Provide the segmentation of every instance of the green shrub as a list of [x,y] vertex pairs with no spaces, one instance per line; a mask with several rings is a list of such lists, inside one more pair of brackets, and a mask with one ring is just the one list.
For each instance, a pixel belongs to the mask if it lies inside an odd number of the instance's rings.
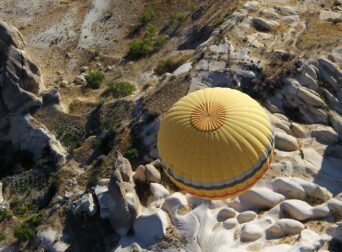
[[98,89],[105,78],[105,74],[103,72],[95,70],[91,70],[85,75],[86,83],[87,86],[93,89]]
[[28,224],[32,227],[36,227],[42,224],[43,220],[43,216],[40,214],[34,214],[36,215],[32,215],[29,219],[24,222]]
[[140,18],[140,22],[144,25],[152,21],[155,16],[155,11],[151,8],[149,8],[145,10],[143,14]]
[[145,37],[150,37],[155,35],[157,31],[157,27],[152,23],[149,23],[146,28],[145,31]]
[[66,133],[62,138],[62,143],[67,147],[71,149],[73,149],[77,148],[78,144],[78,140],[77,136],[73,135],[75,134],[70,133]]
[[130,159],[135,159],[139,157],[139,153],[138,149],[134,148],[131,148],[127,150],[125,154],[125,156],[129,158]]
[[0,242],[3,241],[7,240],[6,239],[6,235],[4,233],[0,233]]
[[319,87],[324,88],[325,87],[325,83],[321,80],[317,80],[317,85],[318,83]]
[[95,58],[96,57],[98,57],[102,54],[101,53],[100,49],[96,49],[94,53]]
[[102,144],[102,143],[101,139],[100,139],[96,137],[97,138],[92,139],[91,144],[93,150],[97,150],[101,148]]
[[167,40],[167,36],[165,35],[160,35],[154,39],[154,51],[158,51],[159,50],[166,44]]
[[187,14],[185,12],[179,11],[175,11],[177,12],[172,12],[170,16],[172,20],[175,20],[179,22],[183,22],[186,20]]
[[135,39],[129,43],[129,50],[128,54],[133,57],[139,57],[148,55],[152,53],[153,51],[153,44],[151,39],[145,38],[138,38],[136,39]]
[[163,35],[155,36],[148,35],[143,38],[137,38],[130,42],[129,46],[129,50],[128,54],[132,57],[138,58],[140,57],[149,55],[156,51],[157,51],[163,47],[167,41],[167,36]]
[[14,227],[13,233],[15,238],[22,241],[31,240],[35,237],[35,232],[33,228],[27,223],[23,223],[23,224],[18,225]]
[[13,215],[11,210],[9,209],[7,209],[3,208],[5,209],[0,209],[0,222],[5,220],[9,220],[12,218],[12,214]]
[[117,81],[113,83],[110,83],[109,86],[109,90],[114,98],[118,98],[123,97],[130,95],[136,90],[136,86],[134,84],[124,81]]
[[29,208],[27,206],[23,205],[21,205],[14,209],[14,212],[16,216],[23,216],[27,214],[29,210]]
[[33,215],[23,223],[19,225],[15,226],[13,231],[14,237],[21,241],[31,240],[35,237],[36,233],[36,228],[43,223],[43,218],[41,214],[36,214],[34,215]]
[[87,188],[90,188],[99,184],[99,180],[97,176],[93,175],[94,176],[90,176],[87,183]]
[[14,215],[17,216],[21,216],[19,217],[26,215],[28,213],[29,209],[25,204],[24,206],[23,199],[18,196],[19,195],[14,195],[12,198],[11,203],[10,201],[10,206],[12,210]]

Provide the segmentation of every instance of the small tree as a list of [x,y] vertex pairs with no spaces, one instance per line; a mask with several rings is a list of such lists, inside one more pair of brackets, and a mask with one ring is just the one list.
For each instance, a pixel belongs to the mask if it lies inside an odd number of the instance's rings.
[[19,240],[25,241],[27,240],[31,240],[35,237],[35,233],[32,227],[27,223],[23,223],[23,224],[15,226],[14,230],[13,231],[14,237],[18,239]]
[[118,98],[123,97],[130,95],[136,90],[136,86],[133,84],[129,82],[123,81],[117,81],[113,83],[110,83],[109,86],[109,90],[114,98]]
[[144,25],[145,25],[152,21],[155,16],[155,11],[151,8],[149,8],[145,10],[143,14],[140,18],[140,22]]
[[86,81],[86,85],[91,88],[94,89],[98,89],[105,78],[105,74],[103,72],[95,70],[92,70],[88,72],[85,77]]
[[5,209],[0,209],[0,222],[6,220],[10,220],[12,218],[12,214],[13,215],[11,210],[4,208]]
[[138,149],[134,148],[131,148],[127,150],[125,154],[129,159],[135,159],[139,157],[139,153]]

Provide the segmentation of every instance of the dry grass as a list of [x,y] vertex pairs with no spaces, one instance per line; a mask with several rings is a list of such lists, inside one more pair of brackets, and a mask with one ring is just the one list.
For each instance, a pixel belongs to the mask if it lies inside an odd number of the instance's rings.
[[315,48],[326,48],[328,51],[330,47],[334,47],[341,43],[342,33],[342,23],[333,24],[332,22],[326,21],[317,20],[317,17],[310,17],[308,20],[307,28],[301,35],[298,40],[297,44],[297,48],[302,51],[309,51]]

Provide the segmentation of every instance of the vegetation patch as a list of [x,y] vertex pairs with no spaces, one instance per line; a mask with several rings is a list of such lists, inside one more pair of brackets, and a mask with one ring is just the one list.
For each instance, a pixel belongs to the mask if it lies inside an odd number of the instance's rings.
[[91,145],[93,150],[97,150],[101,149],[102,145],[102,140],[100,138],[96,137],[93,139],[92,138]]
[[86,85],[86,86],[91,88],[94,89],[98,89],[105,78],[105,74],[102,71],[92,70],[85,75]]
[[15,238],[21,241],[23,241],[32,240],[35,236],[35,232],[33,228],[29,225],[27,223],[23,223],[23,224],[18,225],[14,227],[13,233]]
[[164,60],[161,60],[158,64],[154,71],[155,71],[156,74],[161,75],[165,73],[171,73],[173,72],[188,59],[188,56],[180,55],[182,56],[178,56],[170,57]]
[[154,9],[150,8],[149,8],[145,10],[143,14],[140,18],[140,21],[142,25],[145,25],[152,21],[156,14],[155,13]]
[[93,175],[89,177],[87,184],[87,188],[90,188],[95,186],[99,184],[99,180],[97,176],[95,175]]
[[6,237],[5,233],[0,233],[0,242],[3,241],[7,240],[6,239]]
[[180,22],[184,22],[186,20],[187,14],[185,12],[181,11],[174,11],[176,12],[172,12],[170,15],[171,20],[177,21]]
[[42,216],[41,214],[37,214],[32,216],[21,224],[18,225],[14,227],[13,233],[15,238],[16,238],[20,241],[29,241],[33,239],[36,235],[37,231],[36,230],[37,227],[42,224],[43,221]]
[[125,155],[127,158],[132,159],[137,159],[139,156],[139,152],[137,148],[130,148],[126,151]]
[[129,56],[133,57],[134,58],[139,58],[145,56],[147,56],[159,50],[164,46],[167,41],[167,36],[164,35],[152,36],[149,35],[142,38],[137,38],[130,42],[129,47],[129,53],[128,51]]
[[129,82],[125,81],[117,81],[113,83],[110,83],[109,86],[109,90],[113,97],[116,98],[124,97],[130,95],[135,91],[136,91],[136,86],[133,84]]
[[165,35],[157,34],[158,30],[157,26],[153,22],[154,16],[155,18],[155,13],[153,9],[147,9],[144,13],[140,18],[140,23],[135,29],[132,33],[134,35],[139,34],[140,36],[135,38],[129,43],[129,47],[128,56],[136,59],[145,56],[147,56],[159,50],[164,46],[167,41],[167,36]]
[[10,220],[12,218],[12,214],[13,215],[11,210],[9,209],[3,208],[5,209],[0,209],[0,222],[4,221],[5,220]]
[[74,149],[78,147],[78,137],[71,133],[66,133],[62,138],[62,144],[71,149]]

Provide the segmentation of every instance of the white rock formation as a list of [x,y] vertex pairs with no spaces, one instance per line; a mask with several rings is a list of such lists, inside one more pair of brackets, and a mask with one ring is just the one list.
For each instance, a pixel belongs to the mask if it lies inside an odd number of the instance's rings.
[[145,246],[148,246],[154,243],[158,240],[164,237],[166,233],[166,229],[169,225],[170,221],[166,213],[160,209],[156,208],[154,209],[152,208],[138,216],[134,223],[133,227],[135,235],[138,241]]
[[289,151],[294,151],[298,149],[299,147],[297,139],[294,137],[285,133],[285,132],[278,130],[275,133],[275,147],[280,150]]
[[248,223],[244,225],[243,226],[241,230],[241,241],[246,242],[254,241],[262,237],[263,233],[263,231],[260,226],[254,223]]
[[284,218],[279,220],[267,229],[266,230],[266,235],[268,239],[274,239],[279,238],[290,235],[295,235],[300,233],[305,227],[301,222],[292,219],[288,219]]

